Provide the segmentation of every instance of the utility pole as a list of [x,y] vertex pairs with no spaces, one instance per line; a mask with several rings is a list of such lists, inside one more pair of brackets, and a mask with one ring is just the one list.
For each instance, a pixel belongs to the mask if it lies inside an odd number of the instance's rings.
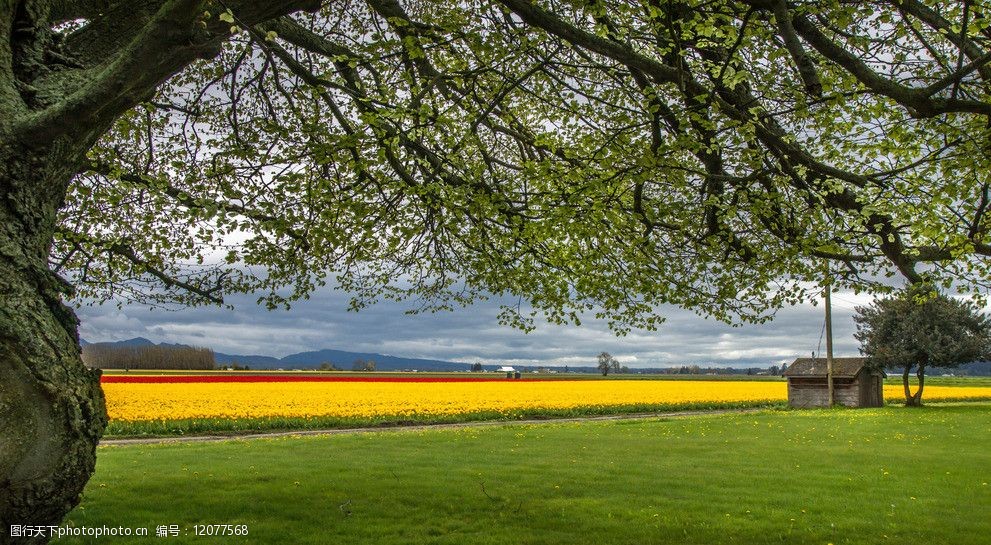
[[831,321],[831,279],[827,279],[824,295],[825,303],[825,325],[826,347],[827,380],[829,407],[833,407],[834,401],[833,364],[832,330]]

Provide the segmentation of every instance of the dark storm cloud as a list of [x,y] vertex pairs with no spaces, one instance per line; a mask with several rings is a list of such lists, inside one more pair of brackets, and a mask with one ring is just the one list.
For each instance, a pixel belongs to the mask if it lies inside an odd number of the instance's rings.
[[[211,307],[165,311],[136,305],[83,307],[80,311],[82,337],[90,342],[120,340],[140,336],[156,341],[206,346],[225,353],[282,356],[297,352],[325,348],[467,362],[567,365],[594,365],[596,354],[606,350],[630,367],[651,367],[698,363],[737,366],[774,364],[810,354],[819,344],[823,321],[823,307],[804,306],[781,309],[770,324],[731,327],[674,307],[666,310],[667,321],[656,332],[634,331],[624,337],[616,337],[602,321],[588,320],[581,327],[559,326],[538,322],[537,330],[528,334],[497,324],[498,302],[491,301],[455,311],[411,316],[404,313],[410,305],[384,302],[356,313],[346,311],[348,295],[327,288],[288,311],[268,311],[256,305],[253,295],[231,296],[235,311]],[[834,296],[834,334],[836,355],[858,355],[852,316],[854,304],[864,304],[869,300],[847,293]]]

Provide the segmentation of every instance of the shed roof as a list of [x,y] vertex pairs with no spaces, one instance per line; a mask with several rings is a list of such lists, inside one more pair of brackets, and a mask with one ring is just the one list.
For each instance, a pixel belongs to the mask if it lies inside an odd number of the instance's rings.
[[[782,375],[787,376],[821,376],[825,377],[827,373],[827,362],[826,358],[797,358]],[[854,377],[866,366],[866,358],[860,357],[849,357],[845,358],[833,358],[833,377]]]

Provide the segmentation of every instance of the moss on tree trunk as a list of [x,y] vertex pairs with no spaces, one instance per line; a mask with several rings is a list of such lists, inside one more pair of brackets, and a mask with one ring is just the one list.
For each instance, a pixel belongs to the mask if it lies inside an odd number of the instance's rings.
[[[59,177],[67,179],[64,172],[49,176],[36,168],[41,163],[27,160],[21,155],[0,152],[0,232],[0,543],[44,543],[47,538],[13,538],[10,525],[56,526],[79,501],[80,495],[95,467],[95,449],[107,421],[103,395],[99,383],[99,372],[86,369],[80,357],[75,314],[60,300],[69,287],[47,268],[47,255],[51,243],[58,198],[51,196],[57,193],[36,190]],[[47,161],[52,157],[35,157]]]

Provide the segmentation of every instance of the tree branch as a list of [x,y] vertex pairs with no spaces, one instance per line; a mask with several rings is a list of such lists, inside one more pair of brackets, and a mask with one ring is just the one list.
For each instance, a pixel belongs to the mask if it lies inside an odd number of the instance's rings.
[[798,37],[792,24],[792,17],[785,0],[775,0],[773,10],[779,32],[784,41],[785,45],[796,65],[798,71],[804,83],[806,91],[815,98],[822,98],[823,87],[811,57],[807,54]]
[[[953,25],[930,7],[917,0],[887,0],[891,5],[902,12],[912,15],[932,29],[938,31],[948,40],[961,50],[972,61],[979,59],[984,56],[985,51],[972,40],[954,30]],[[978,71],[981,75],[982,79],[986,81],[991,81],[991,66],[983,65],[978,66]]]
[[[138,35],[105,66],[96,68],[89,82],[57,103],[20,121],[16,127],[16,132],[24,142],[39,143],[49,141],[60,135],[90,124],[102,127],[127,105],[146,100],[159,82],[191,60],[195,56],[175,54],[174,49],[185,45],[180,38],[188,36],[187,32],[201,12],[199,8],[203,0],[172,0],[165,3]],[[162,54],[173,49],[172,55]]]
[[865,86],[882,95],[891,98],[909,110],[912,115],[920,117],[932,117],[946,113],[955,112],[975,113],[991,117],[991,104],[979,101],[950,98],[932,98],[926,89],[907,87],[877,74],[866,63],[831,40],[824,34],[807,17],[800,15],[793,18],[794,26],[798,33],[822,55],[841,66]]
[[[211,57],[219,52],[222,43],[229,37],[229,26],[214,16],[204,19],[203,0],[166,0],[161,6],[127,43],[114,50],[105,63],[83,70],[56,74],[53,81],[47,83],[48,87],[69,86],[70,91],[60,100],[42,110],[25,116],[17,122],[14,128],[16,136],[23,142],[35,144],[47,142],[62,134],[100,134],[116,116],[136,104],[149,99],[160,83],[198,57]],[[283,2],[274,0],[258,1],[243,0],[229,3],[243,21],[254,24],[302,9],[315,9],[320,3],[316,0],[298,0]]]
[[206,288],[195,285],[172,275],[148,260],[143,258],[125,241],[108,241],[90,235],[73,232],[62,231],[62,237],[67,240],[85,243],[126,260],[140,272],[148,273],[160,281],[167,288],[178,288],[195,295],[211,303],[220,304],[224,302],[222,295],[217,295],[225,287],[223,282],[227,275],[225,272],[218,276],[216,285]]
[[932,96],[951,85],[957,86],[965,77],[976,70],[978,71],[987,66],[991,60],[991,52],[988,52],[963,66],[925,88],[926,96]]
[[[108,177],[114,176],[122,181],[161,192],[175,200],[180,205],[192,209],[207,209],[206,202],[201,198],[196,198],[174,186],[166,179],[159,179],[152,181],[145,176],[133,173],[114,173],[112,167],[106,163],[90,162],[88,171]],[[302,251],[309,251],[310,243],[306,236],[290,226],[286,225],[284,219],[257,211],[236,203],[214,200],[208,202],[218,209],[224,210],[264,224],[278,225],[280,231],[284,231],[286,235],[300,243]]]

